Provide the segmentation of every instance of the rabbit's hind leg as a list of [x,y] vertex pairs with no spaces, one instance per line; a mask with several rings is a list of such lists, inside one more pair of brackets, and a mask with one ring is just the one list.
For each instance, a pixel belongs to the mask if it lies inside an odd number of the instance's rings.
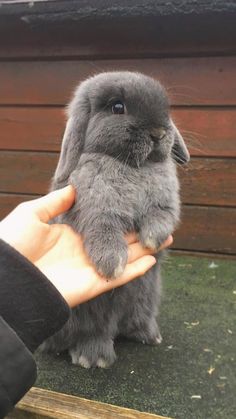
[[151,270],[146,273],[143,277],[138,279],[136,284],[132,283],[129,286],[131,291],[131,294],[127,311],[119,325],[119,334],[124,336],[141,342],[145,344],[156,345],[161,343],[162,339],[157,321],[161,290],[160,282],[161,282],[160,274],[158,266],[154,266]]
[[142,323],[138,325],[134,323],[132,329],[127,330],[126,335],[126,337],[130,338],[143,343],[144,344],[153,345],[157,345],[161,343],[162,341],[162,337],[155,317],[148,319],[150,320],[146,323]]

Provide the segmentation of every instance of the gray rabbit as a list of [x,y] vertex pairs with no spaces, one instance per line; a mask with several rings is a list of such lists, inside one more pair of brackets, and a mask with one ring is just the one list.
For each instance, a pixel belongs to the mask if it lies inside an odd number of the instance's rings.
[[[52,189],[57,189],[71,182],[78,192],[76,202],[72,209],[56,220],[70,225],[83,236],[85,248],[98,271],[106,277],[112,279],[122,274],[127,261],[127,246],[124,236],[126,232],[136,231],[144,247],[155,249],[173,232],[179,220],[180,208],[179,185],[176,173],[176,163],[186,163],[189,159],[189,153],[179,132],[170,118],[168,98],[164,89],[159,82],[142,74],[127,71],[102,73],[87,79],[76,90],[68,109],[68,121],[63,139],[60,157],[53,181]],[[63,329],[44,343],[44,349],[57,352],[69,350],[73,363],[87,368],[96,366],[106,368],[115,361],[114,340],[119,334],[149,344],[157,344],[162,341],[157,322],[158,307],[160,298],[160,266],[161,254],[158,254],[158,263],[147,273],[135,281],[78,306],[72,310],[71,317]]]

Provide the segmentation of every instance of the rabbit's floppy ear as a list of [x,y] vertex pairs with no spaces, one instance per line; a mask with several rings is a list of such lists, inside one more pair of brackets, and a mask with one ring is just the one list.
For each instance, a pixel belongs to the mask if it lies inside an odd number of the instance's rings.
[[72,101],[69,106],[68,110],[68,114],[69,118],[66,127],[63,138],[60,156],[54,177],[54,180],[57,184],[66,185],[71,174],[75,169],[77,165],[83,149],[90,111],[89,103],[88,99],[84,97],[82,98],[75,95],[74,99]]
[[174,121],[171,121],[174,132],[174,143],[172,147],[172,155],[176,162],[180,164],[184,164],[187,163],[190,159],[190,155],[183,139],[179,131],[173,122]]

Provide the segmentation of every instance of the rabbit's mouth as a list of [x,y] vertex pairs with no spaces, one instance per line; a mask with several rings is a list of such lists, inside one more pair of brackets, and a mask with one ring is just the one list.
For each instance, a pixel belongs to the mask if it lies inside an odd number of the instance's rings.
[[150,141],[149,142],[139,141],[140,142],[131,143],[126,147],[125,148],[123,155],[123,159],[122,159],[125,164],[129,164],[130,166],[139,168],[139,167],[143,166],[148,159],[149,156],[152,152],[153,148]]
[[150,136],[149,132],[146,130],[130,127],[125,129],[124,137],[119,142],[119,147],[118,145],[119,150],[117,150],[117,156],[113,156],[121,160],[125,164],[127,164],[133,167],[139,167],[143,166],[148,159],[149,156],[152,152],[154,148],[154,144]]
[[123,130],[120,129],[120,124],[110,126],[104,124],[104,126],[100,125],[98,130],[93,129],[87,132],[88,141],[85,141],[84,150],[85,153],[95,153],[112,157],[125,165],[129,165],[136,168],[143,166],[154,149],[154,142],[151,137],[150,132],[146,129],[134,127],[130,125],[128,126],[123,125]]

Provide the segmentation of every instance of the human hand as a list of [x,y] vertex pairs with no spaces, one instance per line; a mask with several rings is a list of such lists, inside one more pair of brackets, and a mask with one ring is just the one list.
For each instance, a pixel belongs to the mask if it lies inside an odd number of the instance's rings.
[[[74,204],[75,192],[71,185],[60,190],[55,191],[41,198],[21,204],[8,215],[0,224],[0,237],[21,253],[39,268],[55,286],[71,307],[95,297],[102,293],[125,284],[143,274],[153,266],[156,262],[149,249],[144,249],[133,233],[126,236],[128,244],[128,262],[122,276],[112,281],[108,281],[97,273],[95,269],[84,250],[81,236],[74,232],[70,226],[62,224],[48,224],[49,220],[68,210]],[[172,242],[172,236],[170,236],[159,250],[169,246]]]

